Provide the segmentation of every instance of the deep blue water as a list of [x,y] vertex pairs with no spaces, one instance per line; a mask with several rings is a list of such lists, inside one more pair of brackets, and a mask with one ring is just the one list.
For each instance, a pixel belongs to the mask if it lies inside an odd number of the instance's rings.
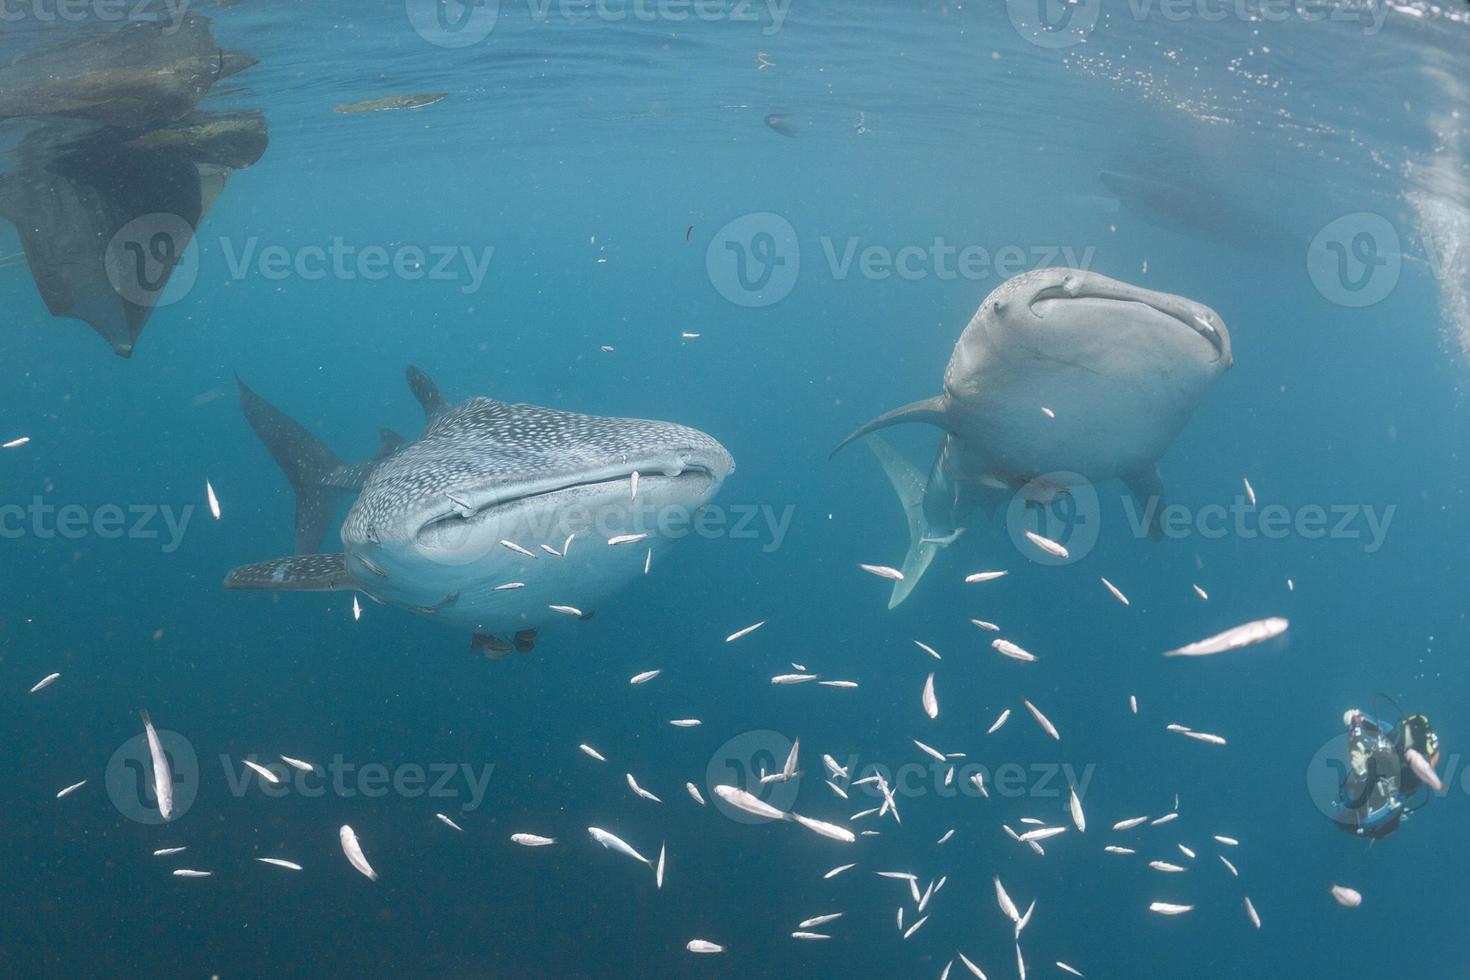
[[[10,975],[316,976],[937,976],[958,948],[994,977],[1015,976],[1011,924],[995,909],[992,875],[1037,912],[1021,938],[1032,976],[1055,976],[1061,959],[1092,977],[1320,977],[1387,958],[1426,977],[1464,976],[1470,964],[1453,926],[1466,908],[1467,552],[1465,395],[1470,206],[1462,70],[1470,40],[1463,13],[1335,6],[1333,20],[1136,16],[1114,4],[1080,45],[1055,50],[1027,43],[1000,5],[794,3],[783,20],[567,19],[505,2],[482,42],[446,49],[416,33],[402,5],[304,8],[263,2],[207,10],[221,43],[255,53],[261,64],[219,85],[204,107],[263,109],[272,143],[260,163],[235,175],[198,230],[197,279],[151,318],[131,359],[116,358],[82,322],[51,318],[24,268],[1,269],[0,437],[32,440],[1,454],[5,504],[189,510],[180,537],[38,532],[30,517],[5,524],[0,634],[6,847],[0,970]],[[589,622],[548,624],[533,654],[488,662],[457,632],[370,602],[354,623],[350,595],[224,592],[229,567],[291,552],[291,491],[237,409],[233,371],[350,460],[373,455],[380,425],[413,435],[423,420],[401,376],[414,363],[455,399],[482,395],[582,412],[675,420],[716,435],[739,464],[716,501],[729,513],[782,514],[790,526],[685,540]],[[937,242],[1058,265],[1066,247],[1097,272],[1208,303],[1229,324],[1236,361],[1160,463],[1170,499],[1193,515],[1239,500],[1247,476],[1264,506],[1355,515],[1344,533],[1133,535],[1116,484],[1101,485],[1101,536],[1080,560],[1056,567],[1014,547],[1002,516],[976,517],[899,609],[857,563],[900,564],[907,542],[899,509],[869,452],[831,445],[879,412],[936,393],[954,339],[1000,275],[948,275],[926,251]],[[1378,691],[1432,717],[1444,741],[1447,793],[1373,847],[1335,829],[1308,788],[1314,757]],[[842,802],[821,783],[821,754],[909,771],[901,818],[853,824],[883,833],[843,845],[792,826],[750,825],[693,804],[682,787],[771,765],[800,736],[805,776],[781,804],[835,823],[879,801],[858,787]],[[112,754],[141,733],[140,708],[196,751],[198,798],[164,828],[131,819]],[[277,275],[251,257],[271,247],[295,259],[340,240],[346,248],[494,250],[482,283],[459,261],[451,278]],[[1399,241],[1371,243],[1402,267],[1373,306],[1351,307],[1353,277],[1314,286],[1307,247],[1331,221],[1365,212],[1384,218]],[[762,306],[706,263],[730,221],[768,212],[791,225],[789,296]],[[237,760],[281,755],[355,767],[342,785],[267,795]],[[913,738],[996,770],[1011,763],[1026,773],[1019,792],[951,795]],[[1291,619],[1285,639],[1210,660],[1164,660],[1160,651],[1266,615]],[[1064,764],[1083,779],[1088,825],[1033,854],[1001,831],[1024,816],[1066,822]],[[908,891],[874,870],[949,877],[923,929],[904,941],[893,920]],[[360,791],[365,765],[404,775],[453,767],[447,795]],[[1190,189],[1151,215],[1101,183],[1103,169]],[[848,247],[923,251],[907,277],[836,269]],[[413,111],[334,115],[333,105],[407,92],[448,92],[443,103]],[[667,840],[667,882],[588,839],[588,824],[613,830],[650,857]],[[970,618],[992,620],[1042,660],[1022,665],[996,656]],[[336,828],[354,825],[381,879],[369,883],[342,859]],[[858,690],[769,684],[795,661]],[[939,438],[916,426],[892,439],[924,471]],[[29,19],[5,39],[13,51],[72,36]],[[840,910],[828,943],[790,939],[801,919]],[[1172,825],[1113,835],[1113,821],[1174,808]],[[1180,860],[1176,841],[1199,853],[1182,876],[1149,871],[1147,859]],[[1237,836],[1238,879],[1218,864],[1213,834]],[[1024,713],[1022,697],[1041,706],[1063,734],[1052,743]],[[1167,733],[1171,721],[1228,737],[1216,748]],[[924,717],[918,692],[933,670],[943,710]],[[1363,892],[1357,911],[1331,902],[1333,881]],[[1173,920],[1146,911],[1156,899],[1197,905]],[[553,848],[515,847],[515,831],[557,837]],[[696,936],[728,946],[722,957],[686,953]],[[1008,568],[1005,580],[965,586],[964,574]],[[299,861],[300,875],[254,863],[260,855]],[[1381,542],[1370,539],[1365,510],[1389,519]],[[172,867],[211,869],[212,879],[176,880]],[[221,521],[206,512],[205,480],[219,492]],[[765,628],[729,646],[724,636],[761,619]],[[1108,597],[1099,575],[1128,591],[1129,608]],[[1103,854],[1106,842],[1139,847],[1137,858]],[[1264,920],[1258,933],[1241,910],[1247,894]],[[637,799],[625,771],[665,801]],[[462,768],[489,778],[479,799]],[[7,224],[0,256],[20,249]]]

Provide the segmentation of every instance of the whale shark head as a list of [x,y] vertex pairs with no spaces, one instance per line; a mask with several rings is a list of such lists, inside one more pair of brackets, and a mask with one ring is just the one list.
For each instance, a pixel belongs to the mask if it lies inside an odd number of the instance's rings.
[[[1018,275],[995,290],[982,306],[955,353],[1004,350],[1021,356],[1066,364],[1087,364],[1089,369],[1122,378],[1165,371],[1177,384],[1204,389],[1232,365],[1230,336],[1221,318],[1211,308],[1188,298],[1141,288],[1100,274],[1065,268],[1047,268]],[[965,370],[965,357],[958,368]]]
[[[599,417],[476,397],[435,417],[421,437],[376,466],[341,529],[347,565],[355,580],[375,596],[485,630],[526,626],[525,609],[561,605],[585,609],[642,570],[648,550],[674,529],[686,531],[694,512],[710,500],[734,468],[732,457],[715,439],[696,429],[663,421]],[[608,539],[646,533],[649,541],[621,547]],[[518,610],[508,623],[500,611]]]

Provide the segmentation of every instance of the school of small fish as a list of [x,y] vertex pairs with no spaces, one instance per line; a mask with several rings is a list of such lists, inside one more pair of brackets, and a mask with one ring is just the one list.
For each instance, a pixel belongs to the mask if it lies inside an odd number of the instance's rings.
[[[1090,852],[1131,859],[1159,875],[1149,879],[1154,896],[1137,911],[1158,916],[1216,915],[1218,894],[1233,887],[1221,882],[1240,878],[1240,869],[1221,853],[1215,854],[1231,878],[1210,880],[1195,863],[1199,852],[1184,840],[1161,840],[1155,829],[1184,817],[1177,794],[1171,810],[1120,817],[1112,805],[1090,807],[1107,814],[1091,832],[1084,804],[1087,783],[1066,782],[1060,801],[1037,807],[1040,814],[1017,817],[1021,830],[995,820],[987,830],[983,807],[936,837],[925,832],[929,846],[944,846],[962,832],[964,840],[994,835],[996,848],[1020,845],[1030,861],[1045,857],[1051,847],[1074,854]],[[832,809],[860,791],[875,803],[845,817],[838,815],[809,816],[770,802],[765,787],[801,781],[801,738],[795,738],[779,770],[751,772],[749,779],[715,783],[709,773],[704,780],[684,783],[690,801],[678,805],[704,808],[713,820],[715,810],[738,814],[754,856],[765,832],[759,825],[781,823],[835,843],[807,845],[848,847],[858,860],[836,865],[820,877],[827,881],[843,876],[850,887],[862,887],[849,872],[870,860],[865,840],[904,833],[899,788],[891,783],[882,766],[861,766],[841,745],[821,754],[822,802],[805,801],[801,808]],[[1017,697],[1001,709],[987,729],[974,720],[974,707],[946,684],[954,671],[963,671],[963,651],[947,650],[949,661],[929,642],[911,641],[933,669],[921,672],[918,709],[937,734],[908,740],[949,788],[959,782],[971,785],[984,801],[991,795],[983,772],[963,772],[967,753],[947,744],[956,731],[972,731],[971,740],[998,735],[1016,709],[1023,707],[1044,739],[1061,743],[1061,730],[1030,697]],[[970,911],[949,905],[939,895],[949,877],[906,870],[875,870],[872,877],[896,882],[900,901],[896,910],[898,942],[925,943],[923,928],[934,917],[965,917]],[[660,842],[655,860],[639,849],[659,838],[640,820],[616,826],[616,831],[586,826],[590,843],[613,855],[601,873],[619,874],[618,859],[648,867],[653,873],[653,890],[662,890],[671,866],[669,842]],[[1285,634],[1290,626],[1285,618],[1268,616],[1164,651],[1165,658],[1207,657],[1260,645]],[[1023,933],[1040,907],[1043,918],[1061,917],[1049,902],[1033,897],[1023,909],[998,874],[991,874],[996,905],[1012,933],[1016,975],[1025,978],[1029,957],[1034,972],[1037,960],[1023,949]],[[164,743],[148,712],[141,711],[154,803],[165,827],[174,816],[173,777]],[[842,907],[819,911],[815,915],[770,925],[796,942],[821,943],[865,928]],[[393,874],[397,847],[376,832],[365,847],[352,825],[339,826],[339,845],[348,866],[373,883],[380,875],[368,857],[369,848],[385,858],[388,873]],[[988,969],[998,972],[1011,951],[963,952],[943,952],[941,980],[948,978],[957,960],[962,969],[985,980]],[[855,680],[822,680],[821,668],[793,662],[770,675],[770,684],[779,687],[821,686],[851,689],[859,686]],[[320,771],[312,762],[278,754],[279,764],[243,759],[239,761],[265,785],[278,786],[294,771],[312,773]],[[746,943],[730,943],[741,923],[730,923],[728,937],[716,930],[685,940],[686,952],[700,956],[750,952]],[[1042,664],[1042,658],[1008,637],[996,635],[988,646],[1004,660],[1024,664]],[[1405,754],[1417,777],[1434,792],[1443,792],[1443,781],[1428,760],[1412,748]],[[532,850],[557,847],[563,837],[523,830],[508,834],[510,844]],[[1159,728],[1218,748],[1228,746],[1227,738],[1170,721]],[[666,672],[657,666],[628,676],[626,685],[657,695],[661,686],[650,684]],[[1360,907],[1364,897],[1355,889],[1330,881],[1327,891],[1342,908]],[[1062,544],[1028,530],[1028,543],[1052,558],[1068,557]],[[663,798],[646,788],[632,772],[623,772],[627,789],[638,799],[663,805]],[[1252,899],[1236,888],[1234,892],[1251,930],[1262,930],[1263,921]],[[282,856],[251,856],[253,862],[293,873],[304,872],[304,865]],[[1194,824],[1196,831],[1222,848],[1240,848],[1240,839]],[[889,566],[858,563],[861,572],[899,583],[904,573]],[[1069,958],[1051,960],[1060,972],[1079,977],[1087,975],[1074,963],[1077,950],[1057,950]],[[219,869],[177,867],[169,873],[180,879],[208,879]],[[762,619],[724,636],[725,645],[746,639],[768,624]],[[970,573],[964,580],[968,584],[994,582],[1008,575],[1005,569]],[[1133,607],[1130,600],[1108,577],[1099,578],[1107,593],[1125,609]],[[606,765],[609,757],[588,741],[575,746],[585,758]],[[462,835],[475,833],[444,812],[432,814],[442,826]],[[689,729],[703,726],[700,718],[663,716],[670,727]],[[503,548],[526,559],[537,560],[536,551],[505,539]],[[646,539],[646,534],[621,534],[606,539],[612,548]],[[183,854],[188,847],[173,844],[152,850],[154,857],[167,858]],[[204,483],[212,517],[221,518],[220,504],[211,482]],[[28,688],[32,695],[42,692],[62,677],[55,671]],[[55,793],[59,801],[87,787],[89,779],[82,779]],[[975,618],[971,622],[984,633],[1001,633],[1000,625]],[[559,550],[541,543],[543,553],[562,558],[572,543],[569,537]],[[917,869],[933,860],[915,849],[910,867]],[[580,609],[552,604],[550,610],[581,618]],[[814,650],[799,659],[816,665],[826,656]],[[941,690],[947,691],[946,726],[941,726]],[[1035,729],[1009,738],[1022,738],[1037,746]],[[1129,695],[1128,713],[1140,715],[1138,699]],[[629,495],[637,497],[639,477],[635,472],[630,480]],[[749,648],[759,653],[773,644],[757,640]],[[356,594],[351,606],[355,621],[362,616]],[[498,591],[521,587],[520,582],[492,586]],[[959,714],[965,723],[956,729],[948,714]],[[1110,827],[1112,839],[1099,839],[1100,827]],[[676,860],[679,847],[698,846],[688,840],[674,843]],[[1034,691],[1050,701],[1051,688]],[[1209,597],[1197,584],[1193,588],[1202,600]],[[1245,490],[1254,503],[1254,492],[1247,480]],[[1160,854],[1181,855],[1165,861]],[[1232,928],[1222,921],[1213,928]],[[1057,930],[1048,928],[1049,943]],[[1014,676],[1032,676],[1026,669]],[[792,697],[810,697],[797,690]]]

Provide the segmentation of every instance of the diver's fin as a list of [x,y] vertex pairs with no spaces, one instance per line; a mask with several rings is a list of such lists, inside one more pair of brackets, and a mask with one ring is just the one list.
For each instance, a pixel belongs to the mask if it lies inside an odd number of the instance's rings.
[[830,458],[852,441],[878,429],[901,423],[928,423],[946,429],[946,405],[945,396],[941,395],[922,400],[886,413],[864,424],[843,440],[828,454]]
[[449,411],[452,407],[429,376],[416,366],[410,365],[406,371],[407,381],[412,392],[425,412],[426,420],[430,422]]
[[380,460],[392,455],[408,442],[400,435],[390,429],[382,428],[380,432],[380,447],[375,459]]
[[342,553],[295,555],[260,563],[236,567],[227,574],[223,584],[226,589],[243,590],[328,591],[350,590],[355,587]]
[[880,462],[904,509],[909,528],[910,544],[902,566],[903,580],[895,582],[888,606],[891,610],[901,604],[915,587],[939,549],[950,542],[930,533],[924,514],[925,481],[917,470],[885,440],[876,436],[866,443]]
[[296,498],[295,547],[299,553],[306,554],[318,552],[331,517],[337,491],[359,489],[366,474],[346,465],[323,443],[302,426],[266,401],[237,378],[242,408],[248,422],[274,458],[292,485]]
[[1148,521],[1148,532],[1151,539],[1162,540],[1163,533],[1164,487],[1159,469],[1156,464],[1123,477],[1123,482],[1144,510],[1144,515]]

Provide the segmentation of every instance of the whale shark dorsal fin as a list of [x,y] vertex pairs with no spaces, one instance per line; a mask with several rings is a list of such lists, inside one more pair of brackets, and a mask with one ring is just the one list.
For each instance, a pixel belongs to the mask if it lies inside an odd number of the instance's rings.
[[1163,536],[1164,489],[1162,477],[1156,464],[1124,476],[1123,481],[1144,511],[1148,524],[1148,532],[1151,539],[1160,541]]
[[449,411],[452,406],[444,397],[437,386],[427,374],[415,366],[411,365],[406,370],[407,381],[412,392],[425,412],[426,420],[430,422]]
[[382,428],[379,433],[380,437],[380,447],[376,459],[380,460],[392,455],[406,444],[405,438],[390,429]]
[[925,478],[883,438],[875,436],[866,441],[868,446],[880,462],[903,507],[908,525],[910,544],[901,568],[903,579],[894,583],[888,606],[891,610],[903,602],[913,590],[940,548],[957,538],[958,532],[951,535],[936,535],[930,530],[924,514]]
[[947,430],[947,403],[944,395],[918,401],[883,414],[860,427],[839,443],[829,454],[829,459],[849,443],[875,430],[898,424],[909,423],[928,423]]
[[225,589],[246,590],[322,591],[352,590],[355,585],[341,553],[290,556],[260,563],[236,567],[227,574],[224,583]]

